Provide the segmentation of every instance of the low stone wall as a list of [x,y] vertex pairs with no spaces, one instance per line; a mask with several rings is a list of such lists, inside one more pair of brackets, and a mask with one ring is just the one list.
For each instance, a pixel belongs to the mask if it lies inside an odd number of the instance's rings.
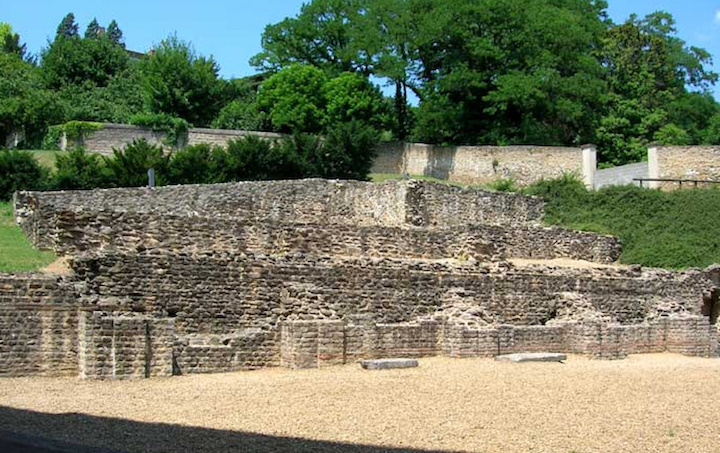
[[57,277],[34,274],[0,274],[0,376],[50,375],[49,376],[73,374],[77,371],[77,301],[72,291],[72,286]]
[[253,182],[207,185],[173,186],[153,189],[142,188],[49,192],[18,192],[14,202],[16,219],[30,240],[38,247],[49,248],[58,243],[58,213],[71,210],[93,212],[108,211],[146,213],[156,216],[201,216],[209,218],[231,218],[241,222],[258,223],[269,222],[303,224],[335,224],[339,225],[444,228],[481,224],[488,225],[538,225],[543,215],[543,203],[540,199],[518,195],[464,189],[419,181],[391,181],[381,184],[351,181],[302,180],[294,181]]
[[441,179],[469,184],[487,184],[502,179],[511,179],[521,186],[530,184],[544,178],[549,179],[559,177],[566,173],[573,173],[580,177],[584,175],[583,162],[583,149],[577,148],[531,146],[442,146],[411,143],[400,143],[381,146],[371,172],[430,176]]

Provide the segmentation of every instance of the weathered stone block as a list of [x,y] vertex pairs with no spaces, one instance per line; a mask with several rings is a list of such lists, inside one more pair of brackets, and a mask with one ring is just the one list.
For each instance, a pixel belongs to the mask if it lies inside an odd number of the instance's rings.
[[415,359],[410,359],[397,358],[393,359],[381,359],[365,360],[361,361],[361,368],[368,370],[376,370],[399,369],[418,367],[420,363]]

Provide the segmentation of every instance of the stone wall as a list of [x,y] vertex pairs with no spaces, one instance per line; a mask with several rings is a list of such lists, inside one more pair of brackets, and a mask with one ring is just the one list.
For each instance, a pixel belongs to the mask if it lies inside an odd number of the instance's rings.
[[[164,132],[138,126],[112,123],[104,123],[100,129],[89,134],[81,140],[68,142],[66,138],[61,141],[61,149],[65,150],[70,147],[81,145],[91,152],[109,156],[113,154],[113,149],[121,149],[134,140],[143,139],[154,145],[168,148],[165,140],[166,136]],[[270,139],[280,139],[282,135],[273,133],[250,131],[242,131],[196,128],[191,128],[185,137],[180,137],[180,147],[205,143],[213,145],[226,146],[228,141],[249,135]]]
[[267,222],[251,223],[230,218],[215,218],[203,216],[158,216],[147,213],[79,210],[56,212],[53,216],[53,234],[43,235],[47,240],[40,244],[60,254],[75,254],[86,251],[112,249],[130,252],[147,249],[183,251],[193,253],[199,250],[217,252],[227,251],[278,254],[298,252],[325,255],[360,256],[395,258],[460,259],[474,259],[478,261],[497,261],[515,258],[532,259],[546,259],[565,258],[606,263],[612,263],[618,259],[621,251],[619,241],[614,237],[553,227],[475,225],[455,228],[429,229],[376,226],[354,227],[349,225],[312,223],[302,224]]
[[[649,178],[660,179],[687,179],[720,181],[720,147],[716,146],[662,146],[651,148],[648,153],[649,169]],[[678,183],[662,182],[664,183],[651,183],[650,187],[674,190],[679,187]],[[690,183],[685,187],[694,187]],[[718,187],[718,183],[713,186]]]
[[[441,179],[469,184],[487,184],[497,180],[510,178],[520,185],[527,185],[540,179],[558,177],[565,173],[574,173],[583,176],[583,149],[576,148],[514,145],[510,146],[441,146],[412,143],[381,144],[371,172],[430,176]],[[107,123],[78,142],[68,143],[63,139],[61,149],[77,145],[83,145],[88,151],[111,156],[113,149],[121,149],[134,140],[142,138],[155,145],[166,147],[164,133],[133,125]],[[180,139],[179,147],[204,143],[226,147],[228,141],[249,135],[274,140],[282,139],[283,135],[269,132],[191,128],[185,137]]]
[[524,186],[543,178],[548,179],[559,177],[566,173],[574,173],[579,177],[583,177],[583,150],[579,148],[547,147],[539,146],[443,146],[408,143],[383,145],[379,150],[372,172],[429,176],[441,179],[469,184],[487,184],[502,179],[512,179],[519,185]]
[[143,188],[56,192],[21,192],[16,194],[14,203],[16,219],[32,242],[38,247],[51,248],[58,242],[57,213],[70,210],[95,212],[106,211],[150,213],[156,216],[201,216],[211,218],[229,218],[255,223],[271,222],[301,224],[328,224],[370,226],[448,228],[471,224],[498,225],[538,225],[543,215],[543,204],[540,199],[518,195],[470,190],[419,181],[391,181],[381,184],[347,181],[304,180],[298,181],[255,182],[209,185],[172,186],[153,189]]
[[77,301],[74,296],[72,286],[57,277],[34,274],[0,274],[0,376],[53,375],[51,376],[73,374],[77,371]]
[[117,379],[242,370],[273,366],[300,368],[329,366],[369,358],[444,355],[459,357],[491,356],[499,353],[548,350],[580,353],[607,359],[621,358],[630,353],[670,351],[699,356],[717,355],[718,332],[715,325],[719,274],[716,270],[676,272],[620,266],[588,265],[576,268],[513,259],[571,258],[611,263],[620,252],[616,238],[541,226],[542,203],[535,198],[458,188],[416,181],[394,181],[383,184],[309,180],[173,187],[16,194],[16,217],[34,243],[70,255],[71,274],[63,278],[31,275],[0,275],[0,375],[77,373],[84,378]]

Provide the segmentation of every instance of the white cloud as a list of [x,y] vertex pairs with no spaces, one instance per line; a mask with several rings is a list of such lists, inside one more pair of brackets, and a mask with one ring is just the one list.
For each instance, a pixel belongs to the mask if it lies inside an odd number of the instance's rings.
[[715,21],[720,24],[720,9],[716,11],[715,16]]

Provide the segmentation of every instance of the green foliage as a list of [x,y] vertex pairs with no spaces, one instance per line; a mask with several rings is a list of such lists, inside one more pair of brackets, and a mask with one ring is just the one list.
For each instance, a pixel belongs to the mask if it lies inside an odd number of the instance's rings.
[[366,124],[371,124],[377,127],[381,126],[384,103],[380,90],[371,84],[367,78],[353,73],[343,73],[324,84],[324,93],[326,101],[326,123],[330,128],[335,124],[357,121]]
[[518,191],[515,181],[511,178],[505,178],[503,179],[498,179],[488,185],[488,188],[500,192],[514,192]]
[[197,55],[191,45],[175,36],[171,36],[160,43],[147,60],[141,62],[142,80],[146,106],[150,112],[169,115],[181,118],[190,123],[200,126],[208,126],[222,108],[223,86],[218,79],[218,66],[213,59]]
[[67,86],[61,89],[59,93],[67,109],[67,117],[79,120],[102,122],[129,123],[132,116],[143,111],[144,103],[139,71],[132,66],[126,70],[112,77],[106,86],[99,87],[89,83]]
[[663,126],[653,136],[654,140],[664,145],[689,145],[692,141],[689,133],[674,124],[670,123]]
[[327,178],[366,180],[371,170],[379,140],[377,131],[373,128],[360,121],[352,121],[344,123],[339,123],[330,128],[324,140],[313,154],[305,156],[315,176]]
[[173,153],[168,164],[167,179],[167,184],[205,184],[219,182],[224,182],[223,175],[227,170],[226,166],[227,160],[224,149],[217,147],[212,147],[206,144],[200,144],[198,145],[190,146]]
[[720,261],[720,227],[716,218],[708,213],[718,212],[720,208],[720,189],[682,190],[667,192],[640,188],[633,186],[618,186],[606,188],[596,192],[588,192],[578,179],[567,176],[559,180],[542,181],[526,190],[530,194],[541,196],[547,201],[545,222],[570,228],[594,231],[619,236],[623,244],[622,262],[640,264],[646,266],[672,268],[703,267]]
[[[0,52],[8,53],[17,55],[21,59],[25,60],[27,56],[26,44],[20,44],[20,38],[19,34],[13,32],[12,28],[9,23],[0,22]],[[28,61],[33,58],[31,56]]]
[[221,178],[225,181],[288,179],[300,178],[304,176],[304,166],[302,160],[294,148],[285,145],[285,142],[273,143],[255,136],[246,136],[229,142],[227,148],[227,157],[226,168],[221,171]]
[[11,199],[14,192],[20,190],[35,190],[44,188],[46,184],[47,172],[33,157],[29,152],[16,150],[0,150],[0,200],[7,200]]
[[8,202],[0,202],[0,272],[16,272],[33,271],[41,268],[49,264],[55,260],[55,255],[51,252],[42,252],[32,247],[22,230],[15,224],[12,204]]
[[274,128],[282,132],[320,132],[326,120],[324,89],[327,79],[323,71],[315,67],[304,65],[293,65],[272,76],[263,84],[258,97],[258,102],[261,108],[266,111]]
[[103,156],[103,162],[107,170],[110,185],[118,187],[139,187],[148,185],[148,170],[152,167],[155,171],[157,186],[165,184],[167,177],[167,170],[169,157],[165,155],[161,147],[149,144],[145,139],[134,140],[122,150],[114,149],[112,158]]
[[68,140],[81,140],[96,131],[102,129],[102,124],[97,122],[77,121],[69,121],[62,126],[62,130],[66,133]]
[[106,33],[107,38],[112,42],[124,48],[125,48],[124,40],[123,38],[123,34],[116,21],[112,20],[109,24]]
[[37,68],[22,59],[17,55],[0,52],[0,143],[4,143],[7,135],[16,130],[24,131],[27,144],[36,145],[40,143],[48,125],[62,122],[64,115],[64,107],[55,93],[44,89]]
[[108,175],[104,168],[104,164],[99,155],[88,153],[80,146],[68,152],[57,155],[55,164],[56,170],[50,183],[51,187],[62,190],[68,190],[89,189],[105,187],[108,185]]
[[98,37],[82,39],[76,36],[68,37],[60,35],[45,49],[41,53],[41,67],[43,78],[47,87],[54,89],[58,89],[86,84],[102,87],[107,86],[114,77],[128,69],[129,65],[129,58],[124,49],[103,35]]
[[66,15],[61,22],[58,27],[56,33],[56,38],[73,38],[78,37],[79,28],[75,21],[75,15],[71,12]]
[[267,115],[261,111],[258,104],[253,100],[249,101],[245,100],[234,100],[223,107],[219,113],[217,118],[212,122],[212,127],[222,129],[248,130],[251,131],[262,131],[268,129],[268,122]]
[[165,142],[170,146],[177,146],[186,139],[188,131],[191,126],[188,122],[181,118],[174,117],[168,114],[162,113],[142,113],[131,116],[129,120],[130,124],[149,128],[155,131],[166,133]]

